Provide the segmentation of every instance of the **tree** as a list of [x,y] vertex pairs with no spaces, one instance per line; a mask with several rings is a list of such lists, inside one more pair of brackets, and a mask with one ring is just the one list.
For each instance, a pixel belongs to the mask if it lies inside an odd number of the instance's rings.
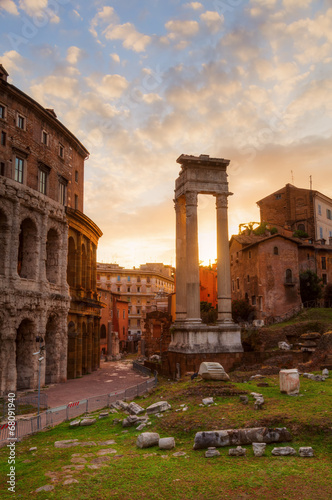
[[327,283],[324,290],[324,297],[325,307],[332,307],[332,283]]
[[322,289],[321,280],[315,272],[308,270],[300,274],[300,287],[301,299],[303,303],[314,301],[322,297]]
[[214,308],[211,303],[205,301],[201,301],[200,303],[200,307],[202,322],[205,324],[212,324],[216,323],[218,315],[217,309]]
[[253,320],[255,316],[255,308],[249,304],[250,303],[246,300],[238,299],[240,300],[233,300],[232,303],[232,317],[235,322],[244,321]]

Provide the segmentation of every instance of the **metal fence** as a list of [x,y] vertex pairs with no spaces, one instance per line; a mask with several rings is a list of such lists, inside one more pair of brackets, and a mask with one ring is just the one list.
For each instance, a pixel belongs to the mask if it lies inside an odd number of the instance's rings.
[[45,428],[53,426],[77,417],[81,415],[107,407],[119,399],[126,400],[132,399],[143,394],[156,385],[156,378],[151,378],[139,384],[122,390],[107,394],[93,397],[71,403],[55,408],[49,409],[38,416],[17,419],[14,425],[15,429],[14,436],[9,433],[12,424],[7,422],[0,424],[0,445],[4,445],[7,440],[16,439],[32,434]]
[[[32,413],[33,409],[38,407],[38,394],[28,394],[28,395],[17,398],[14,403],[15,405],[15,415],[21,415],[25,413]],[[7,409],[6,407],[8,403],[7,399],[0,398],[0,419],[4,418],[7,414]],[[48,405],[48,397],[45,393],[40,395],[40,409],[47,409]]]

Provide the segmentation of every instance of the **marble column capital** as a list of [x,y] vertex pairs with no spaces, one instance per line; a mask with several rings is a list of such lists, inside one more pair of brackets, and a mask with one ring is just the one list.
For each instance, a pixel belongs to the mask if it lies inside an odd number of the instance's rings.
[[198,193],[193,191],[189,191],[185,193],[186,201],[186,205],[189,206],[193,206],[197,207],[198,203]]
[[228,196],[232,193],[224,192],[226,193],[221,193],[216,195],[216,207],[217,209],[222,208],[228,208]]

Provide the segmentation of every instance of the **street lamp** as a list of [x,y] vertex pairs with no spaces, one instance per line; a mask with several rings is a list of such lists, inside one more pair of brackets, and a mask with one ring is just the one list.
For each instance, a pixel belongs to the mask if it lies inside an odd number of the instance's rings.
[[36,339],[36,343],[39,343],[39,351],[38,351],[32,354],[35,355],[40,355],[39,360],[38,358],[39,363],[38,374],[38,401],[37,422],[37,427],[39,430],[40,424],[39,418],[40,412],[40,387],[41,367],[41,363],[44,358],[44,356],[42,355],[46,348],[44,344],[44,347],[42,344],[44,341],[42,337],[37,335]]

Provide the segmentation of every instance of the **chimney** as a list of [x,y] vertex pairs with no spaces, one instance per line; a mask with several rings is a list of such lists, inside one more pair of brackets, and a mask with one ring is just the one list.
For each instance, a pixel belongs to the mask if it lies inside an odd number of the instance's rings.
[[7,78],[9,75],[8,73],[2,65],[1,63],[0,66],[0,79],[6,82],[7,82]]

